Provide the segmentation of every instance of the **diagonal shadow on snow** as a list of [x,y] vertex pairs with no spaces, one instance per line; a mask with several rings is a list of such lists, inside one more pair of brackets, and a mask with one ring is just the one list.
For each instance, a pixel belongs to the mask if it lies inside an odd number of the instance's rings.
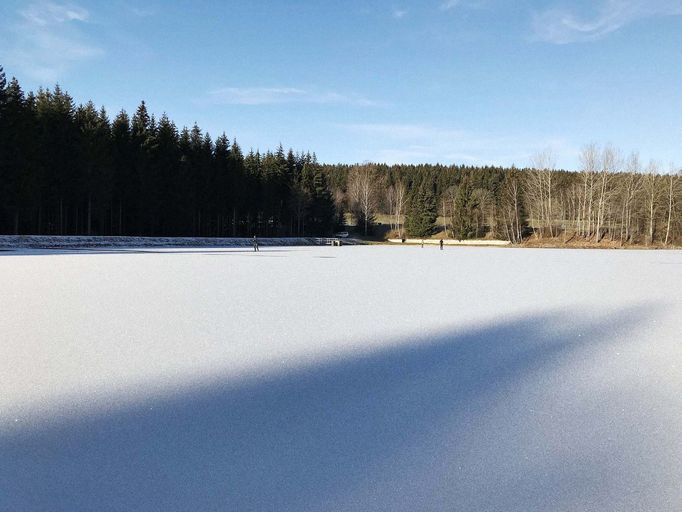
[[[614,329],[633,329],[653,310],[646,305],[608,315],[582,320],[572,313],[555,313],[511,320],[476,329],[442,333],[416,343],[402,344],[366,355],[338,360],[246,382],[216,382],[201,389],[157,399],[123,410],[71,419],[57,426],[28,429],[0,437],[0,510],[102,511],[411,510],[416,508],[439,510],[504,510],[510,496],[493,492],[479,483],[448,477],[448,489],[440,495],[419,496],[418,481],[443,479],[441,472],[452,472],[460,453],[488,440],[477,438],[477,426],[486,407],[504,400],[514,400],[517,384],[558,365],[573,352],[612,342]],[[532,486],[538,492],[551,493],[538,482]],[[530,495],[524,509],[535,510]],[[479,464],[496,464],[500,461],[482,459]],[[512,446],[509,457],[520,456]],[[560,459],[551,462],[560,469]],[[463,501],[448,502],[454,496]],[[374,486],[383,490],[372,494]]]

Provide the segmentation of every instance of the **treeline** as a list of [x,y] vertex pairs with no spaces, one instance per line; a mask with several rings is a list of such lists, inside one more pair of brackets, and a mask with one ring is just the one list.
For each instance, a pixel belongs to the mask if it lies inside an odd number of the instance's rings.
[[285,152],[281,146],[274,152],[243,154],[237,142],[224,134],[214,140],[197,126],[179,129],[165,114],[157,120],[142,102],[132,117],[122,110],[111,121],[103,108],[97,109],[92,102],[76,106],[70,95],[58,87],[24,94],[16,78],[8,81],[0,66],[0,234],[195,236],[262,236],[313,235],[331,233],[338,221],[326,175],[313,154]]
[[0,66],[0,234],[195,236],[291,236],[326,235],[351,223],[359,235],[386,236],[386,229],[395,236],[427,237],[436,234],[459,239],[493,237],[518,243],[529,237],[600,243],[605,240],[626,244],[682,244],[682,178],[678,172],[661,173],[656,163],[642,164],[635,153],[625,158],[612,147],[586,146],[581,155],[580,172],[558,171],[549,153],[537,154],[528,169],[437,165],[321,165],[314,154],[277,151],[243,153],[239,145],[224,134],[214,140],[197,126],[179,129],[165,114],[156,120],[143,101],[131,117],[123,110],[111,120],[104,109],[97,109],[92,102],[77,106],[69,95],[58,87],[24,93],[15,78],[8,82]]
[[[459,238],[472,238],[484,235],[490,228],[490,218],[480,218],[490,202],[502,199],[502,192],[508,180],[520,173],[518,170],[498,167],[481,167],[430,165],[406,165],[365,164],[361,165],[326,165],[325,169],[333,188],[337,209],[351,213],[361,233],[371,234],[380,218],[388,219],[388,224],[396,236],[429,237],[442,226],[436,225],[437,218],[449,217],[448,236]],[[486,195],[481,202],[478,197],[484,190]],[[525,217],[522,211],[521,216],[525,225]]]
[[655,161],[644,166],[635,152],[626,158],[610,146],[600,148],[591,143],[581,153],[581,170],[577,172],[558,171],[549,152],[536,155],[528,169],[429,165],[337,165],[324,167],[335,190],[337,208],[352,212],[361,232],[370,233],[379,219],[388,224],[394,236],[428,237],[439,231],[445,236],[460,239],[495,237],[518,243],[529,237],[558,239],[562,241],[600,243],[606,240],[623,244],[681,244],[682,238],[682,174],[672,169],[663,174]]

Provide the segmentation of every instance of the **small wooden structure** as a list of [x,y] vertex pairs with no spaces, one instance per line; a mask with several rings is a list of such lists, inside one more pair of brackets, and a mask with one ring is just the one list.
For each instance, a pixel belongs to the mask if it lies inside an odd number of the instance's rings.
[[318,245],[324,245],[337,246],[341,247],[342,243],[340,238],[317,238],[316,241]]

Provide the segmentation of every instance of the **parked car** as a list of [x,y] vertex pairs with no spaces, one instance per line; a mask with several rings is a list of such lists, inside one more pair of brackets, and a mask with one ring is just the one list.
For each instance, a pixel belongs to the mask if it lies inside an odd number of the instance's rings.
[[339,232],[334,234],[334,237],[341,238],[347,238],[349,237],[349,233],[345,231],[341,232]]

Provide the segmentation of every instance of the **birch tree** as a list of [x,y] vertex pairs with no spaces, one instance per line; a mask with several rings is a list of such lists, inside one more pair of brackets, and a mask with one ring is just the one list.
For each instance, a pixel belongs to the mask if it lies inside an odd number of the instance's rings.
[[611,179],[614,173],[620,164],[620,158],[617,151],[608,145],[602,152],[601,163],[601,171],[598,178],[597,202],[597,206],[594,241],[598,243],[601,239],[601,230],[605,221],[606,213],[611,194]]
[[667,211],[666,234],[664,244],[667,246],[669,242],[671,233],[671,228],[673,217],[673,212],[675,208],[678,197],[680,193],[679,186],[680,178],[672,169],[667,179],[667,194],[668,198],[667,205]]
[[506,180],[502,203],[505,231],[509,240],[513,243],[518,243],[522,241],[521,204],[521,183],[515,174]]
[[629,157],[626,164],[626,174],[620,178],[620,195],[621,207],[620,230],[620,241],[621,245],[625,242],[631,242],[633,237],[632,227],[633,219],[633,215],[637,206],[636,203],[642,189],[642,181],[641,166],[638,154],[633,152]]
[[394,210],[395,200],[395,189],[393,185],[389,185],[385,191],[385,206],[389,214],[390,229],[393,231],[397,230],[397,227],[395,223],[395,218],[393,214]]
[[545,229],[548,231],[550,237],[554,237],[553,221],[554,177],[556,165],[552,151],[548,149],[533,156],[531,160],[531,168],[527,175],[526,185],[527,187],[527,194],[530,201],[531,217],[536,218],[540,225],[540,237]]
[[356,218],[364,227],[364,235],[367,236],[378,205],[378,198],[379,184],[377,174],[375,168],[370,165],[363,165],[352,168],[349,175],[348,190],[351,203],[351,207],[355,214]]
[[407,191],[405,184],[401,181],[399,181],[388,187],[386,193],[386,199],[388,211],[391,221],[391,230],[397,230],[399,238],[402,238],[403,234],[403,225],[402,220],[405,212],[405,208]]
[[656,218],[660,204],[661,194],[661,190],[659,185],[658,166],[655,162],[651,161],[643,178],[643,187],[645,194],[646,201],[645,205],[646,209],[647,228],[646,245],[650,245],[654,242]]
[[595,176],[600,164],[600,152],[596,144],[592,143],[584,147],[580,155],[583,192],[580,207],[579,226],[579,236],[588,237],[592,234],[593,218],[593,206],[595,182]]

